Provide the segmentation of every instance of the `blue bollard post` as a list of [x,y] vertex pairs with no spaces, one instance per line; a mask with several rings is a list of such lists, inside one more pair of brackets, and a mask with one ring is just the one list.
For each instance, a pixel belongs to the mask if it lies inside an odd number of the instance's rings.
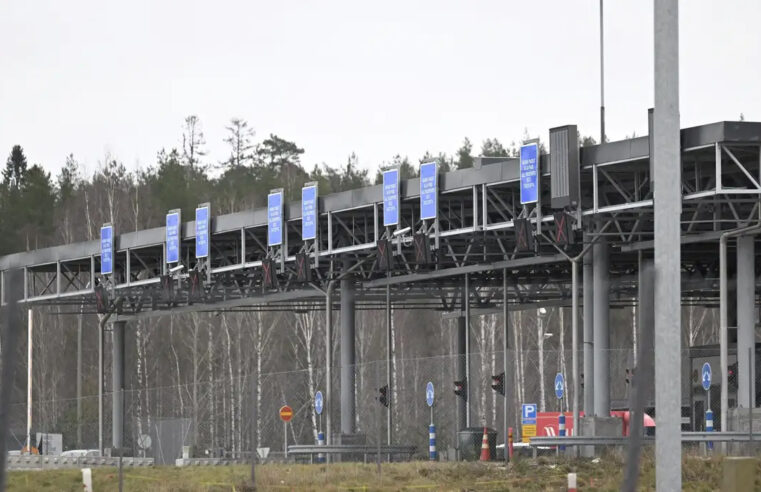
[[[317,442],[318,446],[325,446],[325,441],[324,434],[321,430],[319,433],[318,431]],[[325,454],[323,453],[318,453],[317,458],[317,463],[324,463],[325,461]]]
[[432,461],[437,461],[436,440],[435,424],[429,424],[429,459]]
[[[714,432],[713,419],[713,414],[712,410],[708,409],[705,414],[706,424],[706,432]],[[707,444],[707,448],[709,451],[713,449],[713,442],[708,440]]]
[[[566,435],[566,418],[565,416],[562,412],[558,417],[558,433],[559,437],[565,437]],[[565,446],[559,446],[559,450],[561,451],[565,451]]]

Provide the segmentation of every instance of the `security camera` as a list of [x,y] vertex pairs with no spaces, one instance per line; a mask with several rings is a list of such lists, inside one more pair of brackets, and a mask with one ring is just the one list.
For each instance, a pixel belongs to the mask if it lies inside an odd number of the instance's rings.
[[185,268],[183,264],[179,263],[177,265],[171,268],[170,268],[169,272],[173,274],[179,272]]
[[403,235],[410,231],[411,230],[410,226],[405,228],[394,231],[393,235],[396,237]]

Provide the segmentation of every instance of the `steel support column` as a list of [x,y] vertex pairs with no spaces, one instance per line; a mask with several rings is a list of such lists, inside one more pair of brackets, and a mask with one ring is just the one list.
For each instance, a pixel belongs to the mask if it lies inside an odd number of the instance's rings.
[[466,400],[465,413],[465,419],[466,427],[471,427],[471,421],[470,399],[471,389],[471,379],[470,336],[470,304],[469,300],[470,296],[470,282],[469,275],[466,273],[464,281],[464,293],[463,300],[464,304],[463,309],[464,315],[465,345],[465,378],[466,382],[465,389]]
[[679,93],[678,0],[655,0],[654,5],[654,156],[654,208],[655,324],[655,397],[657,421],[655,452],[656,474],[656,491],[681,490],[682,453],[681,444],[681,279],[680,223],[681,207],[681,161],[679,111]]
[[[583,256],[583,373],[582,378],[584,386],[584,397],[583,408],[585,415],[592,415],[594,411],[594,359],[593,355],[594,343],[594,335],[593,308],[594,304],[593,273],[593,250],[591,249]],[[587,244],[591,241],[591,237],[585,234],[584,243]],[[578,435],[580,435],[580,426]]]
[[[467,379],[466,360],[467,321],[464,316],[457,317],[457,329],[455,341],[455,347],[457,356],[456,363],[456,372],[455,377],[457,381],[465,381],[467,387],[468,383]],[[467,401],[462,397],[456,396],[457,431],[459,432],[467,427]],[[466,390],[465,395],[468,395]]]
[[755,279],[754,236],[742,236],[737,238],[737,331],[738,387],[738,407],[749,408],[755,406],[755,317]]
[[389,404],[387,411],[387,444],[390,446],[393,438],[393,414],[391,405],[395,404],[392,399],[393,392],[391,387],[392,379],[393,352],[392,319],[391,298],[390,285],[386,285],[386,332],[387,346],[386,369],[386,383],[388,387],[387,397]]
[[112,322],[112,434],[112,448],[119,448],[123,447],[123,438],[124,380],[125,327],[126,322],[122,321]]
[[593,332],[594,346],[593,350],[594,366],[593,378],[594,382],[594,415],[601,417],[610,417],[609,364],[609,247],[605,238],[601,238],[594,244],[593,269],[594,298],[593,309]]
[[504,461],[508,463],[509,457],[508,450],[508,431],[509,423],[508,414],[512,397],[512,391],[514,378],[510,377],[509,346],[509,319],[508,296],[508,273],[507,269],[503,269],[503,284],[502,288],[503,300],[503,361],[504,383],[503,420],[502,428],[504,448]]
[[[340,426],[342,434],[354,434],[355,428],[355,306],[355,288],[353,275],[348,275],[340,281],[341,292],[340,297],[340,347],[341,359],[340,382]],[[349,267],[344,263],[345,268]]]

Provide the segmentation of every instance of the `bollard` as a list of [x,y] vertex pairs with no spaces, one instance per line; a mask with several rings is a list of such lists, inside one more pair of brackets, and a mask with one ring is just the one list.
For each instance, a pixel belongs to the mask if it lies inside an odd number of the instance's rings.
[[513,428],[509,426],[508,431],[508,452],[509,460],[512,461],[513,457]]
[[568,473],[568,484],[567,488],[568,492],[576,492],[577,490],[577,477],[576,473]]
[[[318,431],[317,442],[318,446],[325,446],[325,441],[324,434],[321,430],[319,433]],[[323,453],[318,453],[317,456],[317,463],[324,463],[325,461],[325,454]]]
[[436,438],[435,425],[430,423],[429,428],[429,457],[430,461],[437,461]]
[[86,492],[93,492],[92,481],[92,472],[91,468],[82,468],[83,491]]
[[[706,432],[714,432],[713,423],[713,414],[712,410],[708,409],[705,414],[706,426]],[[713,449],[713,441],[707,441],[707,448],[709,451]]]
[[[558,436],[561,437],[565,437],[566,435],[566,419],[565,415],[561,413],[558,417]],[[565,446],[561,445],[560,447],[559,445],[559,451],[565,451]]]

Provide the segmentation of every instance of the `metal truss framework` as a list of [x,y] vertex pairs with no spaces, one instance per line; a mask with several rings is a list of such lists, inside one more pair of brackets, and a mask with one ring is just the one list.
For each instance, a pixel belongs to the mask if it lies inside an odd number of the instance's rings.
[[[554,213],[548,206],[531,208],[520,205],[518,159],[507,158],[474,168],[439,175],[439,217],[433,221],[420,220],[418,178],[401,182],[401,223],[393,229],[382,227],[383,202],[380,185],[320,197],[317,240],[301,240],[300,201],[285,207],[284,243],[276,249],[268,248],[266,210],[262,209],[214,217],[211,225],[210,258],[202,263],[194,259],[194,221],[182,224],[181,263],[203,274],[203,289],[194,294],[188,289],[188,272],[170,273],[165,262],[164,227],[118,235],[115,240],[114,275],[107,279],[100,277],[99,242],[89,241],[0,257],[0,290],[10,269],[24,268],[25,303],[60,306],[61,312],[95,312],[94,285],[104,284],[113,297],[123,299],[117,319],[196,311],[323,309],[327,283],[336,278],[347,264],[355,267],[358,309],[381,309],[385,304],[385,287],[390,284],[393,303],[410,308],[455,309],[462,294],[462,276],[469,273],[473,290],[468,298],[475,309],[494,309],[501,304],[502,268],[510,273],[508,302],[517,304],[542,303],[570,304],[570,265],[558,247],[573,257],[583,246],[579,230],[587,231],[587,238],[604,235],[611,246],[612,300],[625,305],[636,298],[636,275],[639,257],[650,255],[653,245],[653,191],[648,136],[581,148],[581,207],[566,211],[574,224],[576,243],[560,246],[554,243]],[[761,123],[722,122],[682,130],[681,186],[682,192],[681,231],[682,243],[683,303],[714,304],[718,298],[718,239],[723,231],[750,223],[761,216]],[[536,234],[534,251],[518,252],[514,220],[519,218],[529,219]],[[417,263],[412,233],[425,234],[430,240],[431,262]],[[379,239],[388,240],[393,250],[393,269],[389,272],[379,269],[377,250]],[[297,253],[306,253],[313,267],[310,283],[298,283],[295,262]],[[550,204],[549,155],[541,156],[541,203]],[[263,288],[262,264],[265,259],[275,260],[278,278],[273,289]],[[171,275],[171,295],[160,285],[161,275]]]

